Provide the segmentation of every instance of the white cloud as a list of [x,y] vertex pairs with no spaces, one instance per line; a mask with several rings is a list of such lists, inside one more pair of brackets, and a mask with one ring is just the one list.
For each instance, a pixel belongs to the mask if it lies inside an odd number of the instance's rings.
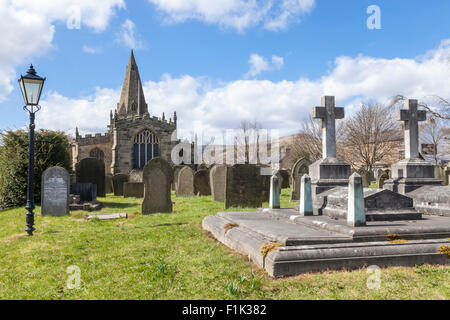
[[[179,78],[173,78],[165,74],[160,81],[148,81],[144,83],[144,89],[150,113],[160,117],[164,111],[168,119],[177,110],[180,129],[213,132],[218,129],[233,129],[239,127],[241,120],[258,120],[265,128],[280,129],[282,134],[296,133],[300,126],[300,121],[308,115],[313,107],[319,105],[322,95],[336,95],[337,105],[345,107],[347,114],[362,101],[369,100],[387,101],[396,94],[419,99],[431,93],[450,98],[450,61],[450,41],[443,41],[439,47],[416,59],[384,59],[364,56],[350,57],[338,57],[332,70],[318,80],[300,79],[296,81],[238,80],[214,88],[208,78],[195,78],[187,75]],[[49,109],[39,117],[45,127],[63,129],[77,125],[85,132],[105,132],[108,120],[109,110],[115,107],[119,98],[120,90],[98,89],[93,97],[86,99],[69,100],[54,93],[48,101],[41,103]]]
[[41,0],[37,1],[25,0],[0,0],[0,102],[4,101],[13,88],[11,83],[16,80],[15,68],[19,65],[30,62],[32,58],[46,53],[52,46],[56,23],[65,23],[78,17],[73,16],[74,12],[79,12],[79,22],[81,27],[85,26],[97,32],[102,32],[106,27],[116,8],[124,8],[125,4],[123,0]]
[[257,54],[251,54],[249,61],[250,70],[245,76],[246,78],[253,77],[257,76],[263,72],[275,70],[279,70],[283,67],[284,63],[284,58],[274,55],[272,57],[272,61],[270,62],[265,58]]
[[286,29],[290,23],[298,23],[303,15],[311,12],[315,5],[315,0],[289,0],[267,1],[243,0],[147,0],[151,3],[154,4],[159,11],[163,12],[167,23],[178,23],[194,19],[210,24],[215,24],[242,32],[246,29],[260,25],[264,28],[272,31],[276,31]]
[[144,45],[143,41],[139,39],[140,37],[137,33],[136,26],[134,22],[128,19],[121,25],[120,31],[116,34],[116,41],[121,44],[125,45],[131,49],[139,49],[144,47]]
[[92,47],[85,45],[84,44],[82,48],[83,52],[90,54],[97,54],[102,52],[102,49],[98,47]]

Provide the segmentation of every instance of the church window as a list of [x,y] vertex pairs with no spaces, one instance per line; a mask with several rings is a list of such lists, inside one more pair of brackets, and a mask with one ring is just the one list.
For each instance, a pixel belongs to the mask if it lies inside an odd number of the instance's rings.
[[91,150],[90,155],[91,158],[95,158],[99,160],[104,161],[105,156],[104,152],[100,149],[98,148],[94,148],[96,149]]
[[154,158],[159,157],[159,140],[157,136],[149,130],[144,130],[138,134],[135,138],[134,142],[133,155],[133,169],[143,169],[148,162]]

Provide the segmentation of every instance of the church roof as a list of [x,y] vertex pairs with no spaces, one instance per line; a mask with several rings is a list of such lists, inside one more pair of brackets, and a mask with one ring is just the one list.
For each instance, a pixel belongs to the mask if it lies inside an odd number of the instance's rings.
[[149,111],[145,99],[144,95],[141,81],[137,64],[132,49],[130,58],[127,67],[121,95],[120,101],[118,105],[117,111],[119,115],[141,115]]

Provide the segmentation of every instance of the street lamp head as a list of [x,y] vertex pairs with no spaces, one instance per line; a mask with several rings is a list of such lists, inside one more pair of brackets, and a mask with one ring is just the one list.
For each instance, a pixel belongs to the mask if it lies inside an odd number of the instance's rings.
[[20,85],[23,96],[26,106],[38,106],[41,95],[43,86],[46,79],[38,76],[32,64],[24,77],[23,75],[19,80]]

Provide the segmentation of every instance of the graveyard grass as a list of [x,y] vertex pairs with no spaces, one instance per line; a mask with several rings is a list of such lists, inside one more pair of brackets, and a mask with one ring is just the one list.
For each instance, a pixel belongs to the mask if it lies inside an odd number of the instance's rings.
[[[101,199],[105,207],[100,213],[127,212],[131,218],[112,221],[85,221],[86,212],[72,213],[71,217],[59,218],[41,217],[38,207],[36,218],[36,235],[31,238],[25,237],[23,232],[25,216],[23,207],[0,213],[0,299],[258,299],[450,299],[450,267],[417,266],[410,268],[382,268],[380,290],[367,289],[367,281],[371,275],[364,270],[319,273],[274,280],[250,264],[247,258],[235,253],[220,244],[201,229],[201,221],[206,216],[223,210],[223,204],[212,201],[210,197],[199,197],[186,199],[173,197],[175,213],[145,216],[139,215],[141,200],[109,196]],[[67,282],[70,276],[67,272],[68,266],[78,266],[81,271],[81,289],[69,289]],[[285,189],[282,195],[282,207],[290,206],[289,199],[290,189]]]

